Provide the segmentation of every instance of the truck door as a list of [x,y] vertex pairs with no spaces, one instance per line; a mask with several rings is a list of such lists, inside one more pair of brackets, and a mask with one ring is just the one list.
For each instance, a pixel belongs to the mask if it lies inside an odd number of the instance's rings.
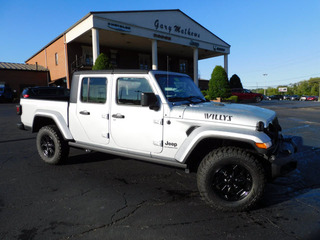
[[134,77],[128,76],[124,77],[115,75],[114,80],[113,93],[117,94],[112,101],[116,101],[112,105],[110,116],[111,138],[116,145],[124,149],[149,153],[160,153],[162,150],[163,128],[163,107],[158,110],[153,110],[146,106],[141,106],[141,92],[153,92],[152,88],[146,76],[137,77],[136,74]]
[[84,77],[80,80],[81,86],[78,103],[77,103],[75,115],[77,116],[77,124],[73,123],[72,125],[74,129],[73,132],[75,132],[75,139],[78,141],[88,143],[104,145],[109,143],[109,116],[107,92],[108,81],[106,77],[91,77],[87,76],[89,77]]

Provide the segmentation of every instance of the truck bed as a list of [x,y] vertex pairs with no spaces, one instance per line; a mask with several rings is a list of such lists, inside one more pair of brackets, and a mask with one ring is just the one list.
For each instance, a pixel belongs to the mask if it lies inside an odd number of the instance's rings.
[[60,97],[59,100],[30,99],[21,99],[20,104],[22,106],[22,110],[23,114],[21,116],[21,120],[24,124],[25,128],[26,127],[32,128],[34,119],[35,119],[35,116],[47,116],[53,113],[58,114],[63,118],[66,123],[68,122],[68,111],[69,101],[67,100],[62,100]]

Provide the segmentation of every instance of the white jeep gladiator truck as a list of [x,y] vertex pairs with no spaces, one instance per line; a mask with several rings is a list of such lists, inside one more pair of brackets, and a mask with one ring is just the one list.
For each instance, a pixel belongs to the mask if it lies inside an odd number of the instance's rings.
[[40,157],[49,164],[61,164],[68,156],[70,147],[102,152],[186,169],[186,172],[196,171],[198,188],[202,198],[215,208],[226,211],[241,211],[250,209],[261,199],[267,181],[295,169],[297,163],[294,157],[298,146],[302,144],[302,139],[298,137],[285,137],[281,135],[281,129],[274,111],[248,105],[209,102],[205,99],[190,77],[184,74],[159,71],[130,70],[82,71],[74,73],[69,101],[31,99],[21,99],[16,111],[21,115],[21,120],[18,124],[19,129],[29,129],[37,133],[36,144]]

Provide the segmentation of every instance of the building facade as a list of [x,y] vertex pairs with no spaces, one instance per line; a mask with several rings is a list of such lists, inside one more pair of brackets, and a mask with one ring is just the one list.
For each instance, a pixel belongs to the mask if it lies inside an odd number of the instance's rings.
[[48,86],[49,81],[50,81],[49,77],[49,73],[48,69],[38,65],[22,64],[18,63],[14,63],[0,62],[0,83],[9,87],[15,93],[16,97],[19,97],[22,91],[25,87],[38,86]]
[[185,73],[191,76],[198,86],[198,60],[216,57],[224,57],[224,69],[228,72],[228,55],[230,52],[230,45],[225,42],[195,21],[179,10],[159,10],[157,11],[132,11],[110,12],[91,12],[84,17],[26,61],[29,64],[39,64],[49,69],[51,82],[57,85],[64,85],[70,88],[70,83],[73,72],[80,70],[87,70],[91,68],[100,53],[106,54],[109,58],[115,69],[147,69],[171,71]]

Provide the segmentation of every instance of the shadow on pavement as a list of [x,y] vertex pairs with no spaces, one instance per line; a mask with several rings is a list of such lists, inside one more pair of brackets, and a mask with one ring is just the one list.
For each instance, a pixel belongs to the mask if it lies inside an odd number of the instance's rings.
[[264,205],[260,207],[267,207],[281,203],[297,197],[307,193],[315,189],[320,188],[320,148],[317,148],[309,146],[303,146],[300,153],[297,154],[298,164],[297,169],[285,176],[275,179],[275,181],[267,185],[265,196],[261,204]]
[[[118,157],[114,155],[97,152],[88,152],[88,153],[83,150],[75,150],[77,153],[76,154],[72,153],[70,154],[68,158],[63,164],[64,165],[74,165],[87,163],[100,162],[104,161],[113,160]],[[73,148],[71,151],[75,151],[74,150]]]
[[[257,207],[257,209],[264,208],[282,203],[312,191],[312,190],[320,188],[320,148],[316,148],[311,146],[303,146],[300,153],[297,154],[298,164],[297,169],[285,176],[277,178],[271,183],[267,184],[265,195],[260,203]],[[124,158],[113,155],[98,152],[84,153],[83,150],[75,150],[70,155],[68,159],[63,165],[74,165],[107,161],[118,159],[123,160],[127,160],[130,158]],[[122,162],[121,166],[125,165],[127,164]],[[117,166],[112,165],[112,169]],[[194,191],[194,189],[190,189],[190,191]]]

